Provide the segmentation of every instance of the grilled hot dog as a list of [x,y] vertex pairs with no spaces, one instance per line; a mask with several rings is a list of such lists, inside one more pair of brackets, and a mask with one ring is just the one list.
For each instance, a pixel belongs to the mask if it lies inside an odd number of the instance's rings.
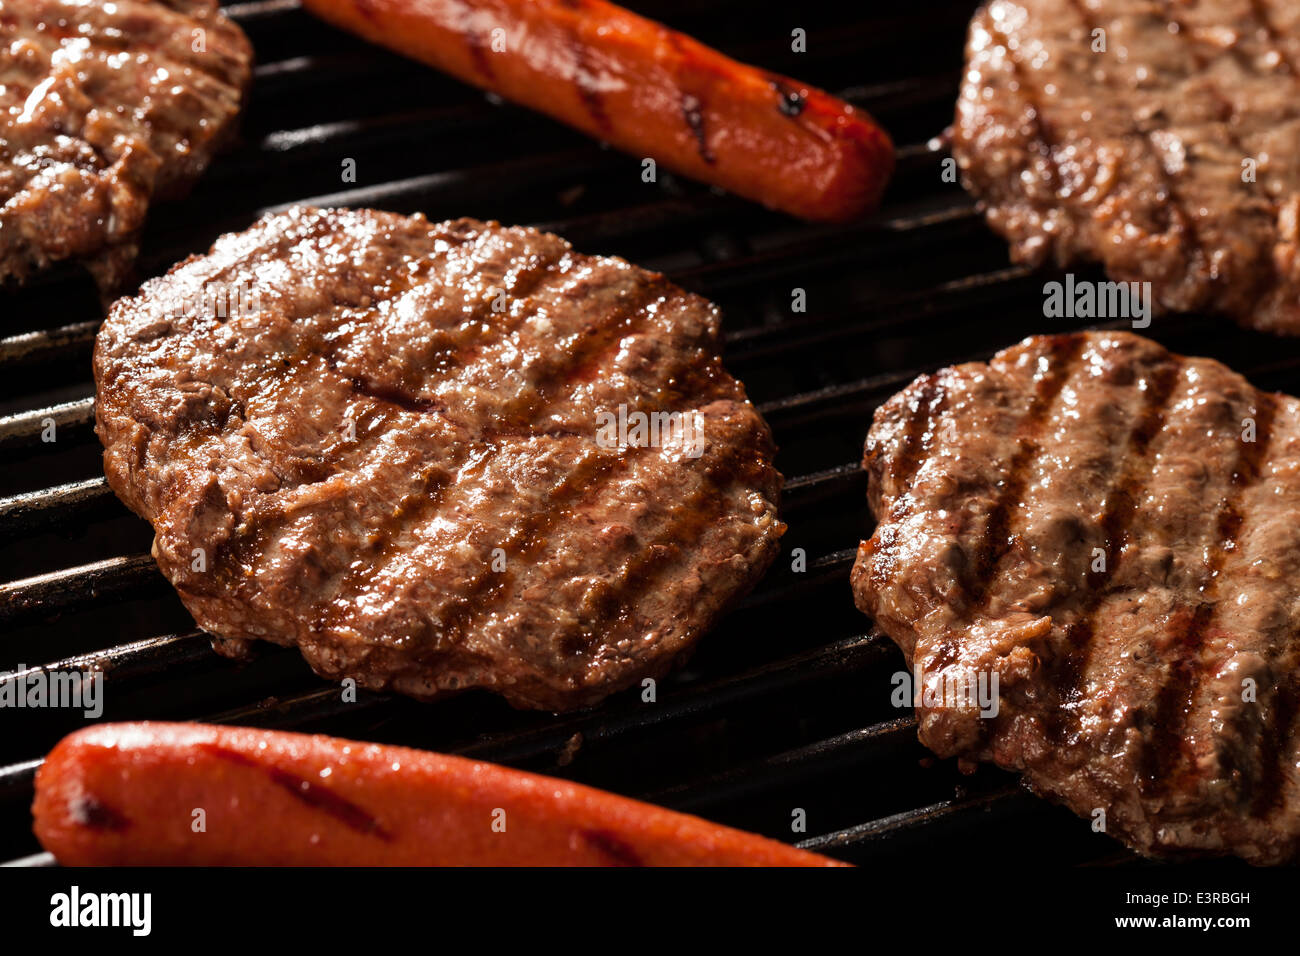
[[784,866],[840,865],[834,861],[772,840],[576,784],[480,762],[411,749],[260,729],[188,724],[138,723],[99,725],[68,736],[55,747],[37,773],[34,829],[42,844],[65,865],[723,865]]
[[304,0],[306,8],[337,26],[447,72],[464,81],[544,113],[634,155],[653,158],[668,168],[803,218],[842,222],[876,205],[894,164],[891,140],[866,113],[818,89],[735,61],[684,35],[603,0]]

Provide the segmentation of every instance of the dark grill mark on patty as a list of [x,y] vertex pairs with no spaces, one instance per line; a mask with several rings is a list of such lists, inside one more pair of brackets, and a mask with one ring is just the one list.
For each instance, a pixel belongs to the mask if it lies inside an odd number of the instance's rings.
[[568,507],[580,501],[584,495],[598,496],[606,480],[627,466],[624,459],[611,453],[602,454],[594,451],[559,483],[546,494],[543,508],[534,512],[512,530],[510,535],[496,544],[506,555],[507,572],[490,571],[490,561],[485,557],[482,570],[471,576],[436,623],[438,630],[445,634],[463,637],[470,631],[476,618],[491,613],[504,592],[502,573],[509,573],[510,564],[527,564],[537,557],[546,544],[548,531],[566,516]]
[[[1166,173],[1158,151],[1152,142],[1150,130],[1144,126],[1135,118],[1131,130],[1162,175],[1162,188],[1168,199],[1167,203],[1158,204],[1155,208],[1158,221],[1165,232],[1175,228],[1185,230],[1194,246],[1199,243],[1194,219],[1187,214],[1185,204],[1174,184],[1173,178]],[[1089,11],[1083,0],[1068,0],[1069,5],[1076,13],[1085,28],[1085,42],[1089,42],[1093,34],[1100,26]],[[1107,88],[1113,88],[1110,71],[1105,69],[1107,64],[1102,64]]]
[[916,474],[923,449],[923,440],[929,435],[935,416],[944,393],[936,376],[926,376],[916,400],[915,412],[907,419],[901,451],[896,467],[897,481],[900,487],[905,487]]
[[1255,817],[1266,817],[1276,811],[1286,811],[1283,801],[1283,787],[1294,766],[1294,756],[1287,744],[1295,739],[1292,733],[1300,707],[1300,681],[1295,672],[1280,675],[1280,684],[1275,693],[1269,719],[1262,731],[1259,780],[1251,812]]
[[1048,161],[1052,192],[1059,194],[1064,181],[1057,153],[1058,143],[1045,118],[1033,85],[1029,80],[1026,70],[1020,61],[1015,45],[1004,30],[991,23],[989,27],[991,33],[1000,40],[1020,95],[1024,97],[1029,107],[1027,119],[1035,133],[1038,147],[1036,152]]
[[1240,496],[1260,475],[1269,452],[1277,403],[1268,396],[1262,396],[1255,410],[1256,433],[1254,442],[1240,441],[1237,459],[1233,464],[1230,495],[1221,504],[1215,519],[1218,543],[1210,552],[1199,603],[1189,616],[1184,616],[1175,630],[1174,646],[1179,657],[1171,663],[1169,682],[1160,691],[1151,723],[1152,734],[1142,762],[1142,785],[1148,794],[1163,794],[1178,786],[1184,773],[1194,773],[1194,769],[1185,766],[1190,758],[1184,743],[1186,722],[1194,705],[1194,692],[1207,664],[1198,657],[1206,630],[1214,619],[1218,601],[1230,597],[1221,593],[1220,576],[1226,559],[1235,549],[1245,517],[1239,509]]
[[[554,390],[569,389],[581,382],[580,370],[617,341],[620,335],[629,333],[632,320],[641,314],[644,306],[663,293],[659,283],[649,282],[639,289],[637,294],[621,302],[619,311],[599,326],[591,326],[577,347],[562,354],[559,365],[544,378]],[[497,445],[503,437],[523,438],[536,433],[558,433],[538,422],[552,397],[539,388],[531,395],[526,392],[503,407],[495,422],[478,428],[477,437]],[[380,559],[366,563],[347,575],[330,597],[324,620],[335,625],[348,610],[349,601],[370,584],[372,577],[401,547],[390,534],[380,548]],[[474,450],[468,445],[454,460],[440,463],[448,477],[436,480],[407,519],[417,526],[437,514],[443,505],[442,490]],[[468,625],[460,615],[474,613],[474,608],[464,609],[465,603],[484,596],[494,583],[500,587],[500,575],[495,572],[477,577],[469,586],[469,592],[454,600],[450,617],[438,621],[438,630],[465,633]],[[476,359],[487,346],[500,343],[514,329],[493,321],[491,337],[472,352],[461,352],[461,362],[450,361],[451,368],[460,369],[462,378],[471,379],[487,371],[464,364],[471,355]],[[559,275],[546,269],[535,269],[526,273],[512,290],[512,299],[524,298],[543,286],[549,286]],[[518,556],[511,550],[521,542],[512,537],[495,544],[507,554],[507,563]],[[428,411],[432,404],[426,400],[409,399],[401,405],[415,411]],[[481,312],[476,315],[476,320],[506,318]],[[593,494],[595,487],[579,488],[578,493]],[[589,477],[594,480],[606,472],[592,472]],[[532,534],[539,534],[546,529],[541,525]],[[491,564],[485,555],[483,565]],[[395,533],[405,526],[394,526]]]
[[991,588],[996,581],[998,566],[1013,544],[1010,532],[1013,508],[1018,507],[1030,472],[1040,453],[1039,437],[1055,401],[1073,374],[1085,340],[1080,336],[1063,335],[1050,338],[1046,355],[1048,367],[1034,385],[1034,395],[1018,426],[1013,440],[1016,447],[1005,469],[1003,483],[986,523],[982,540],[975,550],[973,558],[966,566],[968,576],[965,587],[972,608],[982,607],[986,602]]

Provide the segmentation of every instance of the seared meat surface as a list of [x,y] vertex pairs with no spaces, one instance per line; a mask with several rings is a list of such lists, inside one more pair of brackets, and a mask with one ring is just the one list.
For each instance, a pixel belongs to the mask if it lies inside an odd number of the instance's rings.
[[119,284],[135,257],[137,236],[152,198],[182,193],[207,165],[214,150],[232,131],[251,72],[251,47],[241,30],[220,13],[215,0],[0,0],[0,280],[19,279],[60,259],[84,259],[105,291]]
[[[920,680],[916,689],[921,741],[941,755],[986,760],[1023,773],[1029,786],[1091,819],[1104,810],[1106,830],[1145,854],[1233,853],[1259,865],[1294,859],[1300,846],[1300,751],[1295,734],[1300,675],[1300,403],[1293,397],[1263,393],[1214,360],[1177,356],[1148,340],[1126,333],[1084,333],[1029,339],[991,359],[924,375],[878,410],[866,446],[870,506],[879,524],[859,552],[852,579],[858,605],[898,643]],[[981,717],[970,695],[939,694],[981,676],[999,687],[997,715]]]
[[[230,653],[252,638],[296,645],[319,674],[422,697],[474,687],[495,689],[517,706],[564,710],[590,705],[612,692],[666,672],[773,560],[783,528],[775,516],[780,487],[769,430],[718,357],[718,313],[710,303],[620,259],[582,256],[553,234],[464,220],[439,224],[380,212],[297,208],[227,237],[115,305],[98,338],[95,355],[98,425],[109,483],[120,497],[154,525],[156,560],[198,622]],[[637,428],[653,414],[678,414],[676,427]]]
[[1170,311],[1219,311],[1250,327],[1286,334],[1300,334],[1300,106],[1300,3],[1250,0],[991,0],[975,15],[968,38],[967,65],[953,132],[953,150],[966,186],[980,199],[992,227],[1010,241],[1015,259],[1032,263],[1100,262],[1117,281],[1150,281],[1156,302]]

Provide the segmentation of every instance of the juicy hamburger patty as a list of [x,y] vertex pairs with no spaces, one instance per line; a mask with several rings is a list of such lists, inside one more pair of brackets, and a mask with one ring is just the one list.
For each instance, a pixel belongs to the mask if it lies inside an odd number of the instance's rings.
[[[1295,858],[1300,842],[1300,781],[1296,727],[1300,665],[1300,401],[1259,391],[1216,361],[1174,355],[1151,341],[1124,332],[1032,337],[985,363],[966,364],[921,377],[877,411],[866,445],[870,505],[879,525],[860,549],[852,578],[857,603],[898,643],[915,673],[920,739],[940,755],[988,760],[1023,773],[1028,785],[1091,819],[1104,810],[1106,830],[1150,856],[1186,851],[1237,854],[1257,864]],[[962,688],[997,675],[998,713],[983,718]]]
[[992,0],[978,11],[971,26],[952,147],[966,185],[982,203],[991,226],[1010,241],[1015,259],[1035,263],[1101,262],[1114,280],[1151,282],[1157,304],[1174,311],[1220,311],[1253,328],[1300,335],[1300,44],[1300,4],[1243,0],[1016,0]]
[[251,47],[241,30],[218,12],[217,0],[0,0],[0,279],[21,278],[60,259],[84,258],[105,290],[117,285],[135,257],[137,235],[152,197],[179,194],[197,178],[234,125],[250,77]]
[[783,528],[776,515],[780,485],[769,429],[718,359],[718,312],[710,303],[620,259],[583,256],[553,234],[464,220],[438,224],[381,212],[296,208],[224,238],[115,305],[96,342],[97,421],[109,484],[131,508],[154,524],[156,560],[198,622],[230,654],[252,638],[297,645],[318,674],[424,698],[470,687],[489,687],[519,706],[561,710],[586,706],[645,677],[661,676],[771,563]]

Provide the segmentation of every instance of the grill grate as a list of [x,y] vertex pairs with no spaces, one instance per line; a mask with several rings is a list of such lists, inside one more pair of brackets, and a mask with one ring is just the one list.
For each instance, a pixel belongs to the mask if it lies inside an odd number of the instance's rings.
[[[260,211],[296,201],[493,218],[558,231],[584,252],[621,254],[715,300],[724,308],[727,363],[772,424],[785,476],[786,559],[704,640],[689,667],[663,682],[656,705],[624,693],[592,712],[562,717],[517,712],[483,694],[428,705],[371,694],[352,705],[310,674],[296,652],[267,646],[242,665],[214,656],[148,557],[150,534],[106,489],[94,436],[89,357],[99,313],[90,284],[71,270],[59,270],[0,299],[0,449],[11,461],[0,481],[0,669],[97,667],[107,671],[105,719],[192,719],[318,731],[455,752],[562,775],[805,845],[857,863],[942,847],[956,859],[995,846],[1033,861],[1112,863],[1133,859],[1070,814],[1025,795],[1010,776],[988,767],[964,777],[948,762],[931,761],[915,739],[914,718],[889,706],[890,679],[902,657],[853,607],[847,581],[857,541],[870,530],[858,460],[872,409],[918,373],[951,362],[984,357],[1028,334],[1069,327],[1042,319],[1040,280],[1012,265],[958,186],[940,180],[941,147],[930,140],[950,120],[970,2],[919,0],[902,13],[865,15],[830,2],[795,12],[772,0],[646,0],[631,5],[736,55],[821,85],[873,111],[901,144],[899,169],[883,210],[869,221],[838,227],[804,225],[672,177],[644,185],[636,162],[517,108],[497,104],[435,73],[324,27],[287,0],[265,0],[228,7],[254,40],[259,59],[242,145],[218,161],[188,199],[155,209],[144,241],[142,274],[155,274],[229,229],[245,228]],[[0,735],[0,859],[41,864],[27,809],[40,754],[83,721],[78,713],[25,710],[0,713],[11,732]],[[1290,388],[1300,376],[1300,348],[1202,319],[1169,319],[1149,330],[1170,347],[1220,357],[1267,387]],[[358,188],[338,190],[341,159],[357,159]],[[792,54],[788,37],[795,26],[808,30],[808,54]],[[807,572],[790,570],[791,548],[807,551]],[[807,294],[807,313],[789,310],[795,286]],[[806,812],[808,833],[791,833],[794,810]],[[52,420],[58,440],[41,441]]]

